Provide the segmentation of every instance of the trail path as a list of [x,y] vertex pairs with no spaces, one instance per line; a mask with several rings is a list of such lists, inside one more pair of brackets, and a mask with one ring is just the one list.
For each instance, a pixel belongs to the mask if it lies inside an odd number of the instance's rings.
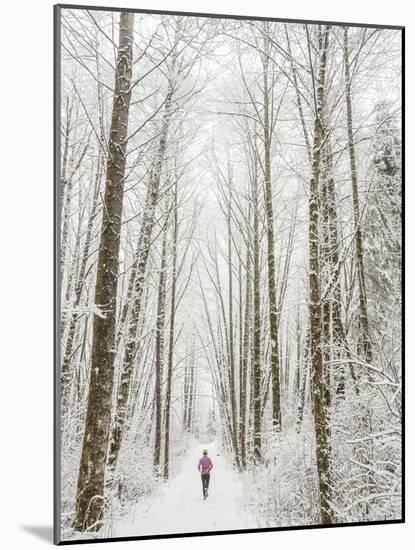
[[184,459],[180,473],[164,484],[159,493],[149,499],[138,502],[126,520],[116,526],[115,536],[141,536],[159,534],[245,529],[257,527],[255,520],[244,511],[242,504],[242,490],[240,476],[232,467],[227,456],[221,450],[217,442],[206,444],[214,465],[211,475],[208,500],[203,500],[200,476],[197,470],[197,464],[204,446],[200,444]]

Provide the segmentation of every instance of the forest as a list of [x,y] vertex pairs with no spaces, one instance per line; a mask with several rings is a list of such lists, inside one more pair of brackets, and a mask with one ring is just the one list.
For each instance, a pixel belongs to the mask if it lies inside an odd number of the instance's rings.
[[[58,419],[60,540],[400,520],[402,515],[402,110],[402,29],[288,22],[59,8],[60,113],[58,130],[58,197],[60,306],[59,415]],[[214,463],[209,500],[203,502],[197,462],[206,447]]]

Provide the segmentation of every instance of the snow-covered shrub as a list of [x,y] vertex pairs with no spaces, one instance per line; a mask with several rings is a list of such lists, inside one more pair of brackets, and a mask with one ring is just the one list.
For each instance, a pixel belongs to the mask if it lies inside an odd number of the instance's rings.
[[399,399],[400,388],[398,384],[389,385],[378,377],[360,385],[360,392],[349,397],[347,401],[339,404],[333,414],[332,445],[332,468],[334,480],[333,505],[337,522],[393,520],[401,518],[401,425],[400,412],[394,403]]
[[314,432],[307,417],[300,433],[296,431],[295,425],[281,433],[272,433],[265,434],[263,445],[264,449],[264,459],[262,464],[253,467],[243,474],[244,480],[246,505],[257,518],[259,525],[263,527],[271,527],[314,524],[319,522],[318,509],[318,499],[315,460],[314,441]]

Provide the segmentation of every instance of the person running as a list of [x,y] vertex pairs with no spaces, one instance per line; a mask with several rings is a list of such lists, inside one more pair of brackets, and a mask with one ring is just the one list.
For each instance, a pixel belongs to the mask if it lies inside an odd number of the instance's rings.
[[208,496],[208,492],[210,477],[210,472],[213,467],[213,463],[208,454],[207,448],[203,451],[203,455],[200,459],[198,463],[198,469],[201,474],[202,484],[203,496],[205,500]]

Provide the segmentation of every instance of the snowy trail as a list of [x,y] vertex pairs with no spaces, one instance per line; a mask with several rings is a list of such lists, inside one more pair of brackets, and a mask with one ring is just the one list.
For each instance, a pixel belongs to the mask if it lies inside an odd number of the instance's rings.
[[197,463],[204,445],[200,445],[191,452],[183,462],[181,472],[163,486],[160,492],[152,498],[138,503],[132,511],[129,518],[116,526],[115,536],[141,536],[159,534],[244,529],[257,527],[256,523],[242,507],[242,488],[238,473],[234,470],[217,443],[206,444],[214,465],[211,475],[208,500],[203,501],[200,475],[197,470]]

